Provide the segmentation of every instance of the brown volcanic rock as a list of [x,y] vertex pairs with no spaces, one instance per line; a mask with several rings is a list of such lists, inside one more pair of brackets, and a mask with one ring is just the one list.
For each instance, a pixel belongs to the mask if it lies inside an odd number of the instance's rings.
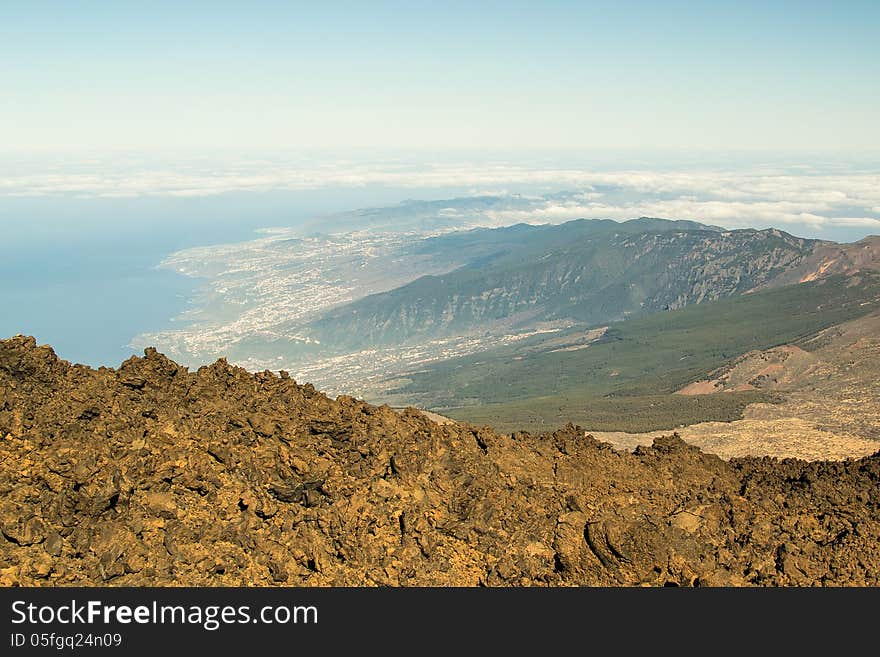
[[252,374],[221,361],[192,373],[151,349],[113,369],[69,365],[28,337],[0,341],[0,582],[5,585],[395,585],[880,584],[880,455],[839,463],[744,458],[727,463],[669,436],[631,454],[615,450],[571,426],[552,434],[507,436],[459,424],[437,425],[415,410],[400,413],[345,397],[333,400],[282,375]]

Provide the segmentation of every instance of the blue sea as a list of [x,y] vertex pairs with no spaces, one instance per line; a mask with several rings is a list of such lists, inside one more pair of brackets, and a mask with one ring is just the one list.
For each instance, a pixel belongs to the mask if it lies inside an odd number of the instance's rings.
[[314,226],[315,219],[327,213],[396,202],[411,195],[435,197],[439,190],[395,189],[377,186],[371,187],[219,195],[193,198],[147,197],[130,198],[0,197],[0,339],[18,334],[33,335],[40,344],[49,343],[63,359],[95,366],[116,366],[136,352],[127,345],[136,335],[173,326],[173,319],[186,309],[200,281],[157,267],[171,252],[194,246],[236,242],[254,238],[258,228],[284,226]]

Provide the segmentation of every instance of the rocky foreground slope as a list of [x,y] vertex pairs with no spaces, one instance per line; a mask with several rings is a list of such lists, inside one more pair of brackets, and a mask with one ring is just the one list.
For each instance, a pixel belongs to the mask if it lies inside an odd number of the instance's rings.
[[152,350],[114,370],[71,365],[28,337],[0,341],[0,582],[5,585],[638,585],[757,585],[880,584],[880,455],[838,463],[747,458],[724,461],[668,436],[632,453],[617,451],[571,427],[546,435],[503,435],[458,424],[437,425],[415,410],[401,413],[342,397],[335,401],[282,375],[252,374],[221,361],[192,373]]

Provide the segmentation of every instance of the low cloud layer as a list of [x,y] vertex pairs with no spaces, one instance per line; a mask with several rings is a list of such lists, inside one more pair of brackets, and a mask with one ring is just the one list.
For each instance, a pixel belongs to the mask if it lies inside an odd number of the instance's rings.
[[668,200],[645,200],[610,204],[599,201],[585,204],[560,204],[552,201],[536,202],[534,209],[490,211],[486,213],[494,225],[502,225],[519,222],[534,223],[553,223],[578,218],[610,219],[625,220],[641,216],[692,220],[731,228],[754,227],[777,225],[805,225],[817,228],[828,226],[880,228],[880,219],[873,217],[835,216],[836,212],[844,210],[831,204],[816,205],[786,201],[759,201],[753,202],[706,200],[691,197]]
[[[880,170],[759,167],[728,171],[590,170],[578,168],[533,168],[499,162],[488,165],[460,164],[411,165],[396,163],[290,163],[267,161],[236,162],[219,165],[200,160],[170,167],[91,162],[51,169],[6,166],[0,169],[0,198],[62,196],[79,198],[194,197],[232,193],[365,187],[371,185],[420,190],[443,189],[502,190],[511,193],[531,189],[532,199],[480,210],[481,224],[496,225],[518,222],[558,222],[581,217],[621,219],[649,216],[694,220],[731,227],[782,225],[804,225],[820,231],[826,227],[849,227],[880,231]],[[562,195],[559,190],[578,190]]]

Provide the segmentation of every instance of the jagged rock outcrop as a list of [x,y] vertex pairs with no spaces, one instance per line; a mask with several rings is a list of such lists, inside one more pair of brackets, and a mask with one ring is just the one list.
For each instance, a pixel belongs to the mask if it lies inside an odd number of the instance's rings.
[[750,458],[724,462],[671,436],[631,453],[614,450],[571,426],[546,435],[503,434],[459,424],[437,425],[415,409],[400,413],[343,396],[333,401],[307,385],[268,372],[252,374],[221,361],[192,373],[151,349],[113,369],[71,365],[28,337],[0,341],[0,583],[6,585],[746,585],[879,584],[880,576],[880,455],[841,463]]

